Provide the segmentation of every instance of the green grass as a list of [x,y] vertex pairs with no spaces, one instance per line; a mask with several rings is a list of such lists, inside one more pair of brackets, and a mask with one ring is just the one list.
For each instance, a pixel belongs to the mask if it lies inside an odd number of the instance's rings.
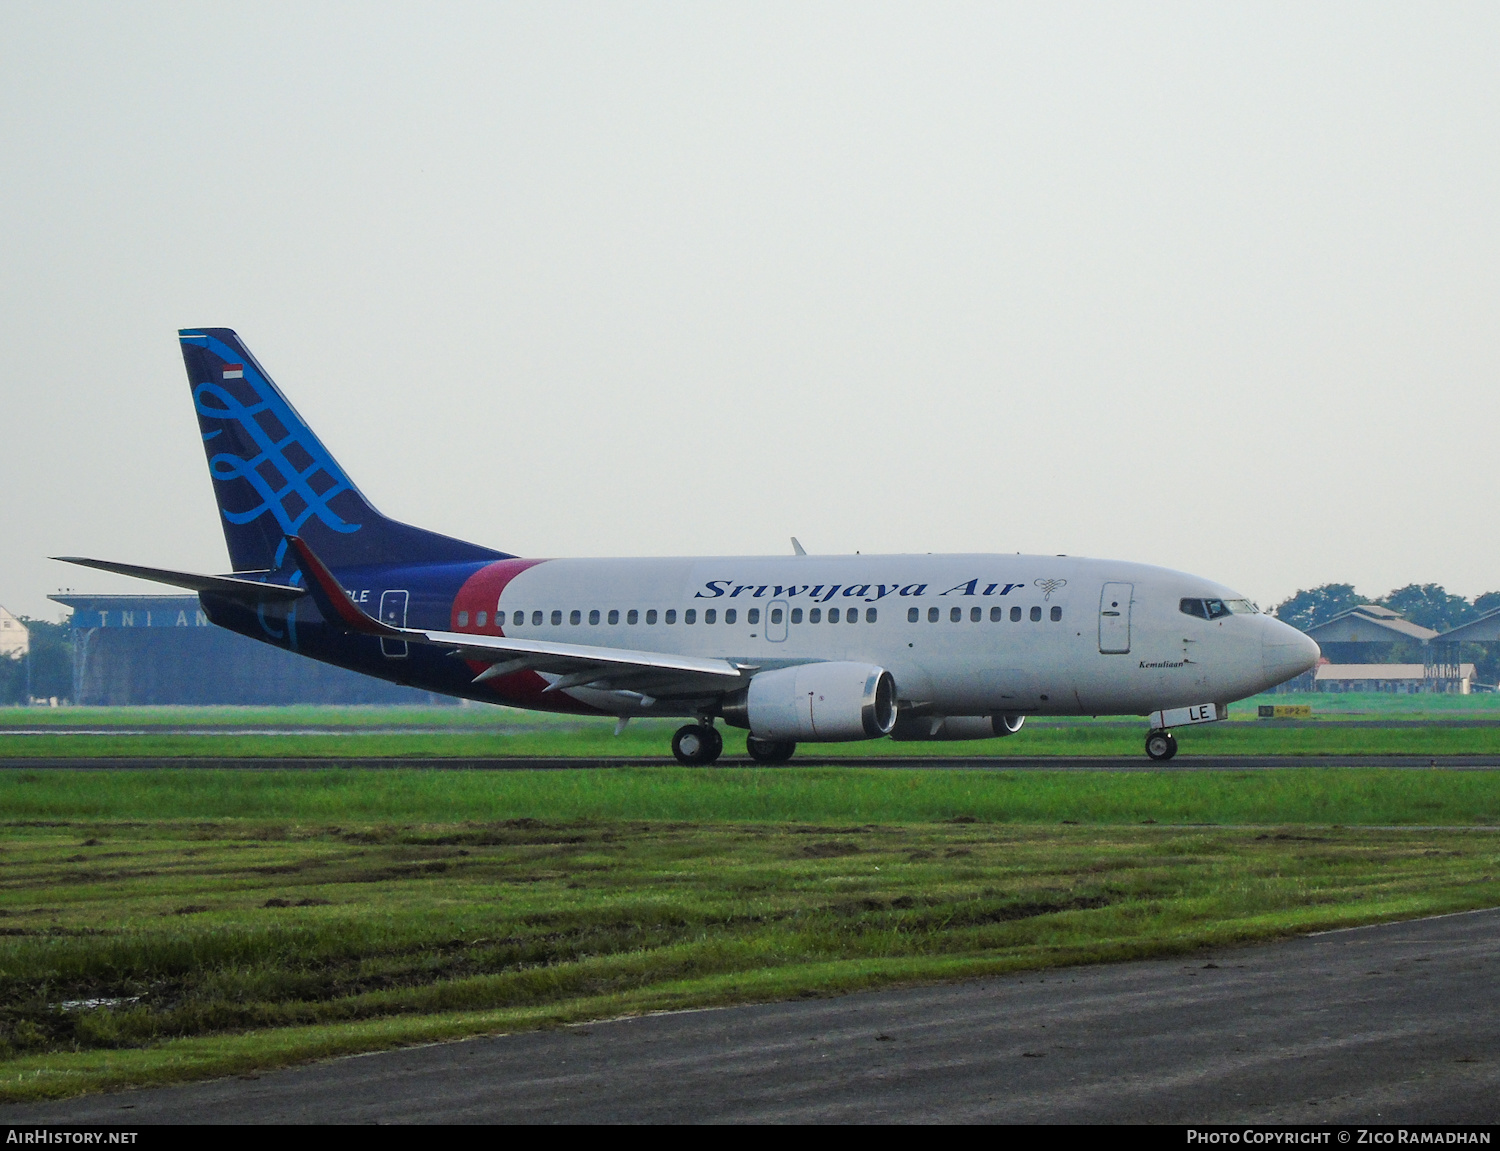
[[[459,705],[457,700],[447,705],[133,706],[0,707],[0,730],[10,727],[96,727],[301,725],[356,728],[368,726],[469,727],[485,730],[519,727],[611,725],[612,721],[478,704]],[[1374,720],[1467,719],[1500,721],[1500,693],[1477,693],[1469,695],[1398,695],[1382,693],[1299,693],[1260,695],[1231,705],[1231,722],[1257,722],[1256,709],[1261,704],[1305,704],[1311,706],[1316,720]],[[1141,717],[1076,718],[1032,721],[1051,724],[1137,723]]]
[[[616,738],[609,723],[591,722],[544,731],[250,735],[217,734],[69,735],[0,735],[0,759],[22,757],[178,757],[439,758],[572,757],[603,758],[650,758],[670,755],[670,734],[682,721],[638,721]],[[1500,726],[1376,727],[1349,721],[1317,726],[1284,727],[1274,724],[1226,723],[1176,729],[1181,755],[1419,755],[1500,755]],[[1146,724],[1034,724],[1008,739],[946,742],[895,742],[885,739],[836,744],[803,744],[796,753],[798,762],[829,762],[852,757],[907,756],[1027,758],[1041,756],[1141,756]],[[744,755],[744,733],[726,729],[725,755]]]
[[[0,860],[0,1100],[14,1101],[244,1072],[327,1055],[645,1011],[782,998],[1200,950],[1321,928],[1490,905],[1500,900],[1500,839],[1491,831],[1067,826],[982,822],[740,822],[582,818],[307,821],[267,817],[281,805],[263,790],[257,817],[15,820],[6,827]],[[473,810],[477,797],[458,786],[486,776],[425,773],[451,787],[454,810]],[[253,776],[308,795],[306,777]],[[81,795],[58,784],[52,806],[78,805]],[[7,780],[6,797],[53,786]],[[352,783],[385,786],[398,772]]]
[[1308,693],[1269,694],[1249,698],[1232,706],[1234,719],[1255,720],[1257,706],[1264,704],[1305,704],[1312,707],[1315,718],[1327,720],[1349,718],[1384,718],[1388,719],[1439,718],[1500,719],[1500,692],[1477,692],[1466,696],[1457,694],[1426,694],[1406,695],[1374,692]]
[[[446,758],[577,757],[617,759],[658,758],[668,755],[671,731],[683,720],[637,720],[619,737],[612,735],[613,721],[489,707],[298,707],[280,708],[0,708],[0,758],[85,757],[175,758],[213,756],[256,758]],[[1177,730],[1181,755],[1437,756],[1452,755],[1500,755],[1500,694],[1461,696],[1349,695],[1264,696],[1233,705],[1231,722]],[[913,743],[880,740],[828,745],[802,745],[799,762],[835,762],[852,757],[885,756],[991,757],[1142,756],[1143,718],[1033,718],[1018,736],[1001,740]],[[1260,702],[1310,702],[1316,719],[1309,723],[1262,722],[1253,717]],[[226,735],[217,728],[257,727],[332,727],[328,733]],[[145,729],[146,734],[66,734],[66,729],[128,727]],[[743,733],[726,728],[726,754],[743,756]],[[6,735],[5,727],[58,728],[58,734]],[[151,734],[151,729],[167,726],[197,728],[202,732]],[[418,728],[400,733],[360,730],[377,727]],[[1457,719],[1483,726],[1458,726]],[[1395,721],[1413,726],[1380,726]]]
[[1311,930],[1500,904],[1500,772],[1321,768],[1205,773],[882,769],[851,767],[466,771],[395,767],[379,770],[0,770],[0,1102],[241,1073],[332,1055],[657,1010],[789,998],[1091,962],[1179,954]]
[[0,707],[0,727],[93,727],[306,725],[350,727],[373,726],[459,726],[490,727],[507,723],[553,723],[576,724],[576,718],[493,706],[460,706],[456,700],[452,705],[414,706],[333,705],[249,706],[130,706]]
[[0,771],[0,811],[10,821],[209,820],[225,818],[305,822],[375,821],[648,820],[715,822],[929,822],[967,816],[987,822],[1133,824],[1146,820],[1187,824],[1316,823],[1387,826],[1500,824],[1500,772],[1318,768],[1204,773],[996,771],[842,768],[681,768],[673,766],[600,770],[458,771],[420,769],[283,771],[279,770]]

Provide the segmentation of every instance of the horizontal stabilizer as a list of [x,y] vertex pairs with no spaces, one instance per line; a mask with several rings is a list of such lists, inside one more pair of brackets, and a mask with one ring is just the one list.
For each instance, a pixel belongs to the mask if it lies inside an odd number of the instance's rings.
[[305,589],[232,577],[180,572],[80,557],[51,557],[55,560],[178,587],[197,592],[208,592],[233,600],[252,603],[275,601],[287,602],[298,599],[307,594]]

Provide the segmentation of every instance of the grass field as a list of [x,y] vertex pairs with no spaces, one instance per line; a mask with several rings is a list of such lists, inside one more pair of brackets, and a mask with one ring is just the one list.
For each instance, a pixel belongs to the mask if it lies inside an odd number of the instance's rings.
[[[616,738],[610,725],[597,723],[518,732],[349,733],[283,734],[0,735],[0,759],[22,757],[174,757],[481,758],[531,757],[650,758],[669,756],[671,732],[683,721],[638,721]],[[1396,728],[1341,722],[1319,726],[1281,727],[1271,724],[1216,724],[1176,730],[1181,755],[1500,755],[1500,726],[1428,725]],[[795,762],[824,762],[868,756],[966,756],[1006,758],[1045,756],[1143,756],[1144,723],[1139,725],[1029,724],[1018,736],[995,740],[897,743],[887,739],[799,746]],[[725,729],[725,756],[744,756],[744,732]]]
[[[252,758],[496,758],[517,757],[658,758],[669,754],[670,734],[683,720],[636,720],[621,737],[613,735],[613,721],[476,706],[469,707],[115,708],[0,708],[0,757],[199,757],[209,755]],[[1500,693],[1465,696],[1322,695],[1262,697],[1277,702],[1311,702],[1316,719],[1308,723],[1255,720],[1258,697],[1233,706],[1230,722],[1177,730],[1181,755],[1500,755]],[[1016,757],[1053,756],[1141,756],[1145,720],[1115,717],[1031,720],[1018,736],[1000,740],[923,743],[880,740],[800,747],[798,760],[817,762],[869,756]],[[744,755],[743,732],[726,728],[726,755]],[[45,734],[15,734],[6,728],[48,729]],[[260,728],[291,729],[275,734],[254,734]],[[135,733],[110,733],[113,728],[131,728]],[[91,734],[66,734],[81,727]]]
[[[873,769],[805,764],[868,755],[1141,756],[1142,721],[1034,721],[1012,740],[919,744],[879,741],[801,749],[800,766],[477,772],[410,768],[108,771],[0,769],[0,1101],[253,1071],[322,1056],[660,1009],[786,998],[1134,957],[1179,954],[1307,930],[1500,904],[1500,772],[1315,769],[1198,773]],[[607,722],[480,707],[407,708],[77,708],[0,710],[0,764],[8,756],[434,757],[585,756],[625,760],[664,756],[675,721],[637,721],[618,739]],[[1258,722],[1250,699],[1229,723],[1178,731],[1182,755],[1500,754],[1500,696],[1404,697],[1314,696],[1315,722]],[[301,729],[299,734],[229,734],[220,729]],[[56,734],[6,734],[13,727],[56,728]],[[725,753],[742,754],[741,733],[730,731]]]
[[1320,928],[1500,904],[1500,775],[1487,772],[1323,770],[1199,774],[633,768],[613,771],[0,771],[0,1101],[251,1071],[321,1056],[660,1009],[794,997],[1105,960],[1175,954]]

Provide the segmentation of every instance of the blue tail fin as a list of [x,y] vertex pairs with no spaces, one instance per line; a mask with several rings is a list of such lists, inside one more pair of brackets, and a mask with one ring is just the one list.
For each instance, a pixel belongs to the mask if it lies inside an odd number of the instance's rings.
[[334,568],[369,564],[470,562],[510,557],[502,553],[388,519],[371,506],[232,330],[219,328],[183,329],[179,336],[234,571],[277,570],[286,562],[286,536],[302,536]]

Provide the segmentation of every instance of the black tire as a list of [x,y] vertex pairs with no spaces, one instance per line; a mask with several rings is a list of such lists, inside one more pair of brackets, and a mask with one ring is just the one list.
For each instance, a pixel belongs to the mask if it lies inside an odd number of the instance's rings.
[[722,751],[722,736],[712,727],[692,723],[677,730],[672,739],[673,756],[684,766],[701,766],[711,764],[716,761]]
[[786,763],[790,760],[796,749],[796,743],[792,741],[761,740],[753,736],[748,736],[746,742],[747,753],[755,762],[766,765],[777,765]]
[[1178,750],[1175,738],[1171,732],[1159,729],[1149,732],[1146,738],[1145,748],[1147,756],[1154,761],[1166,761],[1172,759]]

